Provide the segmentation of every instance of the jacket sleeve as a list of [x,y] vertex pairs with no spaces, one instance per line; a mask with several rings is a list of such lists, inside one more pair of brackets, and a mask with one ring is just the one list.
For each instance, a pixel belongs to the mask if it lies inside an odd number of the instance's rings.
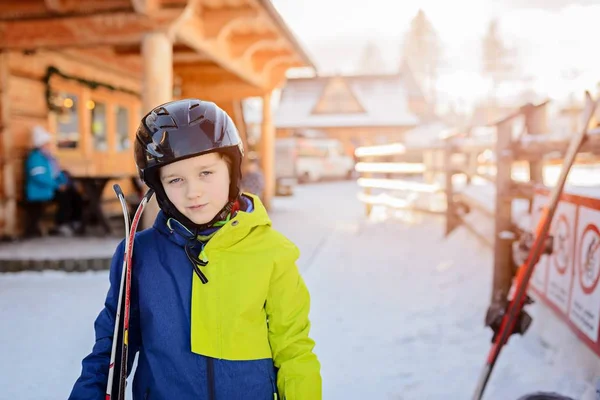
[[309,320],[310,300],[309,293],[302,278],[299,273],[296,263],[299,253],[297,248],[289,242],[286,247],[286,254],[275,263],[266,304],[269,330],[269,339],[272,350],[275,367],[279,369],[277,376],[277,385],[280,396],[285,400],[320,400],[322,396],[322,385],[320,371],[320,364],[313,350],[315,343],[309,336],[310,324]]
[[[120,287],[121,275],[124,251],[124,240],[119,245],[113,257],[109,273],[110,285],[103,309],[95,321],[95,343],[91,353],[83,359],[81,374],[75,383],[68,400],[104,400],[106,394],[109,365],[112,348],[116,311]],[[128,358],[128,375],[131,370],[135,355],[139,349],[139,313],[135,306],[135,302],[132,298],[131,304]]]
[[70,182],[68,177],[66,173],[63,171],[62,170],[56,179],[56,186],[59,187],[62,185],[66,185]]
[[42,187],[54,188],[58,187],[58,186],[52,176],[49,163],[39,154],[34,152],[28,158],[26,162],[27,175],[27,179]]

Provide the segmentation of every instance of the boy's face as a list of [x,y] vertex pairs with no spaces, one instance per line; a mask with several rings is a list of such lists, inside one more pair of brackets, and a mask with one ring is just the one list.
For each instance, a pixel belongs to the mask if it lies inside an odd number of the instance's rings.
[[216,153],[209,153],[168,164],[160,169],[160,178],[166,194],[177,210],[193,222],[197,224],[209,223],[214,217],[228,202],[230,180],[228,167],[225,159]]

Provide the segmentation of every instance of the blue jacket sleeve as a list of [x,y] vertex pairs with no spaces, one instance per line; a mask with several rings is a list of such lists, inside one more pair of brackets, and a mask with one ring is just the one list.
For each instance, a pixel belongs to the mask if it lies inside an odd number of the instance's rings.
[[61,171],[56,180],[56,186],[59,187],[62,185],[66,185],[70,183],[70,181],[67,175],[62,171]]
[[57,182],[53,179],[50,165],[47,159],[38,152],[33,152],[26,161],[27,179],[33,182],[37,185],[54,189],[58,187]]
[[[95,322],[95,343],[91,353],[83,359],[81,374],[75,383],[68,400],[105,400],[110,358],[112,347],[116,312],[119,294],[124,251],[125,246],[123,240],[119,245],[113,257],[110,269],[110,285],[103,310],[99,314]],[[131,370],[135,355],[138,351],[140,346],[139,323],[139,311],[136,301],[132,298],[131,303],[128,364],[128,375]]]

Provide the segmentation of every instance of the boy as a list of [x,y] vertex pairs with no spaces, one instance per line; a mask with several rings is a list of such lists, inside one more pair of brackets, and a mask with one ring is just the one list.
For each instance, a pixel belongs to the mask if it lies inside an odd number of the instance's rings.
[[[230,117],[215,104],[195,99],[185,99],[158,106],[143,118],[136,135],[135,158],[141,179],[154,190],[161,209],[153,227],[136,235],[133,260],[129,346],[130,371],[134,356],[138,352],[138,363],[133,384],[133,399],[273,400],[281,398],[291,400],[321,400],[320,364],[313,352],[314,342],[309,336],[309,294],[295,264],[299,254],[297,247],[272,228],[268,215],[257,197],[240,193],[241,165],[243,150],[241,139]],[[95,322],[96,342],[91,354],[84,359],[82,372],[73,389],[70,399],[103,399],[106,387],[124,247],[122,242],[113,257],[110,274],[111,284],[104,308]]]

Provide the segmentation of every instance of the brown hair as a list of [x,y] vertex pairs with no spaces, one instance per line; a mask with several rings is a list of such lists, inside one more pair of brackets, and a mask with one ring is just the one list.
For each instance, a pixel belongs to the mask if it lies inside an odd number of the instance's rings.
[[233,162],[232,158],[228,155],[221,152],[217,152],[218,155],[226,162],[228,169],[229,175],[231,175],[233,167]]

